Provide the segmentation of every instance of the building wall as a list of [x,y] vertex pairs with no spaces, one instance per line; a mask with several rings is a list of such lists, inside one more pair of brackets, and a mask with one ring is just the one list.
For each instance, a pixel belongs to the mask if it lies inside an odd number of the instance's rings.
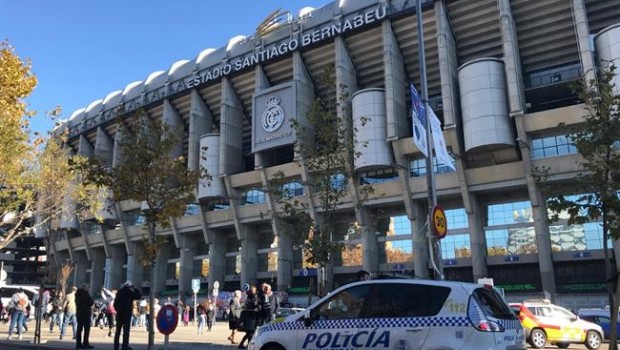
[[[191,161],[188,166],[195,169],[200,158],[200,137],[206,135],[219,146],[216,178],[218,191],[206,191],[200,205],[191,205],[184,217],[174,218],[174,228],[158,233],[174,237],[162,255],[166,279],[155,290],[165,295],[187,295],[191,292],[190,279],[201,278],[201,294],[212,290],[215,280],[226,290],[239,288],[243,283],[271,282],[279,291],[308,286],[317,273],[303,264],[303,253],[281,235],[265,216],[272,206],[268,193],[261,192],[277,172],[285,173],[295,193],[307,199],[308,189],[297,185],[309,175],[294,162],[293,146],[288,143],[254,149],[253,129],[264,115],[260,98],[285,86],[293,88],[284,102],[297,102],[283,114],[303,120],[313,98],[333,99],[317,79],[327,65],[336,65],[335,81],[350,94],[373,87],[384,90],[385,136],[383,142],[388,154],[372,166],[359,170],[353,183],[373,182],[376,195],[359,208],[352,197],[342,207],[341,239],[348,241],[348,248],[334,263],[335,284],[347,283],[362,266],[377,274],[413,274],[424,277],[433,275],[422,231],[428,198],[423,154],[412,143],[410,81],[421,89],[414,2],[367,0],[344,3],[343,9],[334,1],[271,32],[233,39],[226,47],[201,52],[195,60],[175,62],[167,72],[157,72],[75,112],[60,130],[69,129],[69,145],[80,155],[104,154],[112,165],[120,159],[116,140],[122,131],[115,123],[114,112],[120,109],[126,117],[142,107],[151,117],[183,125],[189,132],[182,151]],[[578,171],[573,164],[580,158],[557,126],[561,122],[578,124],[586,113],[569,86],[591,67],[596,53],[583,47],[593,33],[620,21],[620,10],[612,0],[535,1],[500,0],[425,1],[423,13],[429,103],[443,124],[443,135],[454,158],[456,172],[441,164],[434,166],[438,202],[447,212],[449,233],[441,243],[443,269],[447,279],[470,281],[489,276],[510,295],[548,296],[577,304],[581,294],[585,304],[598,304],[605,292],[601,235],[595,223],[580,227],[546,223],[544,200],[530,174],[533,166],[551,166],[554,178],[568,182]],[[112,284],[131,277],[141,287],[148,287],[146,272],[138,265],[142,218],[139,203],[113,203],[117,216],[98,228],[61,227],[52,233],[50,253],[80,261],[87,267],[81,279],[94,279],[90,285]],[[476,83],[459,81],[459,68],[478,62],[501,62],[500,79],[485,82],[490,90],[499,80],[505,99],[479,100],[481,93],[462,94]],[[484,108],[489,122],[474,124],[485,128],[483,140],[469,122]],[[375,235],[357,235],[347,227],[353,224],[376,228]],[[106,259],[104,276],[89,273],[95,259]],[[380,208],[382,223],[358,221]]]

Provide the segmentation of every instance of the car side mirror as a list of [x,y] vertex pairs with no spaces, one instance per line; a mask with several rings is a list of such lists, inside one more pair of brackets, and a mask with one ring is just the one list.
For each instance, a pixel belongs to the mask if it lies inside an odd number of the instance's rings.
[[310,310],[306,309],[305,311],[304,309],[303,315],[304,323],[305,327],[309,327],[312,326],[312,321],[310,313]]

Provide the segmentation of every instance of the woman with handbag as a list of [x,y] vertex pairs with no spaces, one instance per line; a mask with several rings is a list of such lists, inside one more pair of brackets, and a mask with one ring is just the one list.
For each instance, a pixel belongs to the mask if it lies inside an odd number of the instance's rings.
[[256,286],[252,286],[246,293],[247,297],[244,305],[240,315],[239,331],[244,331],[245,334],[239,344],[238,348],[243,349],[247,348],[247,345],[244,345],[245,340],[249,344],[255,331],[257,325],[259,313],[259,305]]
[[229,314],[228,318],[229,324],[229,329],[231,330],[231,334],[227,339],[231,341],[231,344],[237,344],[234,340],[235,334],[235,330],[236,332],[238,326],[238,322],[240,318],[242,308],[241,301],[241,295],[242,295],[240,290],[236,290],[233,295],[229,303]]

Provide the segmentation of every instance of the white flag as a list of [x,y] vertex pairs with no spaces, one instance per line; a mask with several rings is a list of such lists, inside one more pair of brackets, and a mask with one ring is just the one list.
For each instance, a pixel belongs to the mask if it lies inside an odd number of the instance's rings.
[[424,106],[421,105],[419,96],[412,82],[410,82],[411,101],[412,107],[412,115],[413,137],[413,141],[417,148],[428,158],[428,144],[426,134],[426,126],[424,110]]
[[435,150],[435,155],[437,159],[438,163],[441,163],[447,166],[456,171],[455,167],[453,163],[453,158],[449,155],[445,141],[443,135],[440,121],[430,106],[428,116],[430,118],[432,138],[433,138],[433,143]]

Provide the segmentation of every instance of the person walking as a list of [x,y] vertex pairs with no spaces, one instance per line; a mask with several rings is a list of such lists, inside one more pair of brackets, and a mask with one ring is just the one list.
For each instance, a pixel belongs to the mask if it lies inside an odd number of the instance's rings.
[[92,317],[92,307],[94,302],[89,292],[89,283],[83,283],[80,289],[75,292],[76,318],[77,322],[76,343],[76,349],[93,349],[94,347],[89,343],[89,339]]
[[261,305],[261,309],[260,309],[262,320],[262,324],[264,324],[275,320],[275,316],[277,311],[279,307],[279,301],[277,296],[272,290],[271,286],[267,283],[263,283],[261,286],[262,290],[262,294],[259,294],[262,299],[259,301]]
[[8,307],[12,310],[10,314],[10,320],[8,336],[7,340],[11,339],[14,328],[17,328],[18,339],[22,339],[22,326],[24,322],[24,315],[28,306],[30,302],[28,296],[24,292],[22,287],[17,292],[13,294],[9,303]]
[[235,339],[235,333],[238,327],[238,323],[240,316],[242,308],[241,301],[241,295],[242,295],[240,290],[236,290],[233,295],[229,303],[229,317],[228,315],[229,328],[231,332],[230,336],[227,338],[232,344],[236,344]]
[[73,340],[76,336],[76,314],[75,316],[76,311],[75,294],[77,290],[77,286],[72,286],[70,292],[66,296],[63,305],[63,310],[65,314],[64,317],[64,321],[62,324],[60,338],[58,338],[62,340],[65,333],[67,325],[71,324],[73,332]]
[[57,325],[59,329],[61,329],[64,321],[64,311],[63,309],[64,299],[62,291],[58,290],[55,294],[51,302],[52,306],[50,321],[49,327],[50,333],[53,333],[54,325]]
[[206,317],[207,332],[211,332],[212,327],[215,316],[215,305],[209,300],[207,300]]
[[114,302],[116,295],[117,289],[109,290],[102,286],[101,294],[105,301],[105,316],[107,321],[109,333],[108,331],[108,337],[112,337],[112,332],[114,325],[114,320],[116,316],[116,310],[114,307]]
[[259,302],[257,294],[257,290],[256,286],[252,286],[246,293],[247,297],[244,305],[240,315],[240,330],[244,331],[245,334],[239,344],[237,349],[246,349],[247,345],[243,345],[247,339],[247,344],[250,342],[256,329],[259,316]]
[[203,334],[206,323],[206,308],[205,301],[204,301],[200,303],[199,303],[196,308],[197,315],[198,327],[197,334]]
[[183,313],[182,311],[182,319],[184,326],[188,326],[189,325],[190,315],[190,308],[191,307],[187,306],[184,309]]
[[123,332],[122,346],[122,350],[129,350],[133,349],[129,345],[129,340],[131,325],[132,309],[134,300],[139,300],[141,296],[140,292],[136,289],[131,281],[127,280],[123,285],[123,287],[116,293],[116,297],[113,304],[116,311],[116,329],[114,339],[114,350],[119,350],[119,343],[121,331]]

